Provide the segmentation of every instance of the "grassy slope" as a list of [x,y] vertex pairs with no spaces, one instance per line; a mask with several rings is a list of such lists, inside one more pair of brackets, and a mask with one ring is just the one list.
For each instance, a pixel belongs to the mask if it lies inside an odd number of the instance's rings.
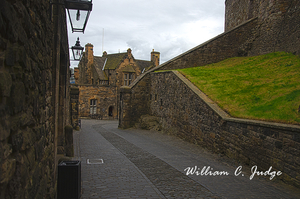
[[255,57],[245,57],[233,58],[214,64],[209,65],[202,67],[198,67],[178,70],[183,74],[193,83],[213,100],[218,103],[220,107],[234,117],[256,119],[289,123],[300,124],[300,113],[297,112],[300,105],[300,58],[292,54],[281,52],[277,52]]

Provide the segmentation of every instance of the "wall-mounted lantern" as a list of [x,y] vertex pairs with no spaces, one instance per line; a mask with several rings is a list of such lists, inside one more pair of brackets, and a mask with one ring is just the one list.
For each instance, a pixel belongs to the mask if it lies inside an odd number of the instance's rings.
[[67,10],[69,17],[72,29],[72,32],[84,32],[90,13],[92,10],[92,0],[65,0],[65,7]]
[[85,48],[80,45],[79,37],[78,36],[75,46],[73,46],[71,47],[73,55],[74,60],[79,61],[81,60],[82,54],[84,49]]

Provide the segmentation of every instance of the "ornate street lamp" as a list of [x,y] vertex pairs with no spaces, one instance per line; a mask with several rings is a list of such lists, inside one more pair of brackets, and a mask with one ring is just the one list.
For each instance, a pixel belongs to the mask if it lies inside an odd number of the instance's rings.
[[82,55],[84,47],[83,48],[80,44],[79,38],[78,36],[75,46],[73,46],[71,47],[73,55],[74,60],[79,61],[81,60]]
[[67,10],[69,17],[72,29],[72,32],[84,32],[90,13],[92,10],[92,0],[65,0],[65,7]]

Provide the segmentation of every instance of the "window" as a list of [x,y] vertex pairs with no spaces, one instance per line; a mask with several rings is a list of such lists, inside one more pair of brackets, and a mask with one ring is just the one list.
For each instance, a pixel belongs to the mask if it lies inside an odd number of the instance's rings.
[[91,101],[90,99],[90,115],[96,115],[97,111],[97,100],[96,99],[92,99]]
[[134,73],[125,73],[124,76],[124,85],[126,86],[130,85],[133,80],[134,80]]

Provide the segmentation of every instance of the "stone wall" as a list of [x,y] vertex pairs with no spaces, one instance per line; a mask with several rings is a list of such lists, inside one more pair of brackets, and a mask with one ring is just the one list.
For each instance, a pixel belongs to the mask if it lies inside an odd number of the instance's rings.
[[126,86],[121,87],[120,91],[119,114],[119,128],[128,128],[134,126],[141,116],[144,115],[148,114],[150,110],[150,94],[151,84],[150,75],[149,73],[145,74],[147,75],[143,74],[137,78],[134,82],[139,84],[134,84],[135,86],[134,87],[130,87]]
[[151,109],[150,114],[161,118],[162,127],[164,131],[209,149],[215,153],[222,154],[251,166],[256,165],[261,169],[266,170],[271,166],[276,170],[281,170],[283,174],[280,179],[297,187],[300,187],[300,173],[299,169],[300,163],[300,126],[296,125],[290,125],[232,118],[228,115],[184,77],[179,72],[154,73],[151,74],[151,93],[157,95],[157,100],[152,100],[150,105]]
[[280,51],[284,51],[300,55],[300,0],[276,0],[268,1],[260,0],[258,9],[258,24],[257,31],[255,37],[252,43],[252,47],[251,51],[248,55],[257,55],[264,54],[272,52]]
[[268,53],[278,51],[286,51],[300,55],[300,51],[299,47],[300,41],[299,37],[300,33],[300,18],[299,14],[300,10],[300,1],[296,0],[274,0],[270,1],[262,0],[226,0],[225,25],[225,31],[230,30],[254,17],[258,18],[258,22],[257,31],[253,33],[255,39],[251,42],[252,48],[249,53],[249,55],[255,55]]
[[[30,1],[14,0],[1,0],[0,7],[0,198],[55,198],[56,192],[56,159],[58,132],[60,128],[64,129],[63,125],[69,123],[68,107],[69,98],[68,91],[68,82],[65,78],[69,76],[68,43],[65,12],[64,8],[58,9],[54,5],[51,17],[49,0]],[[62,121],[58,122],[57,115]]]
[[[90,115],[90,100],[94,99],[97,100],[97,111],[96,116],[95,114],[96,119],[117,119],[117,102],[116,93],[117,87],[110,86],[106,85],[90,85],[86,84],[88,85],[76,85],[79,89],[79,117],[89,117]],[[109,116],[109,108],[113,106],[113,116]]]
[[[220,108],[211,100],[177,71],[171,72],[162,72],[148,73],[136,84],[131,87],[127,87],[121,92],[122,116],[121,114],[119,127],[128,128],[134,126],[142,115],[151,115],[160,118],[160,125],[165,133],[175,135],[183,139],[209,149],[216,153],[225,155],[238,161],[251,166],[256,165],[262,170],[267,170],[272,166],[273,170],[280,170],[284,174],[279,178],[288,183],[300,188],[300,174],[299,170],[300,162],[300,127],[296,125],[290,125],[232,118]],[[144,96],[133,95],[138,91],[144,90]],[[144,89],[138,84],[143,80]]]
[[70,89],[70,104],[71,120],[71,124],[74,129],[78,129],[79,127],[78,118],[79,120],[79,88],[72,86]]
[[258,10],[259,0],[226,0],[225,3],[225,32],[226,32],[236,27],[252,18],[257,17],[259,9]]

